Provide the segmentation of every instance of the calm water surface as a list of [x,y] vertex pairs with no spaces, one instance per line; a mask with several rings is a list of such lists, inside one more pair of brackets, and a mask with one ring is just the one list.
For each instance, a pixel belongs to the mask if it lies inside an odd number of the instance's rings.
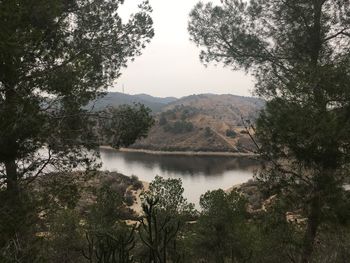
[[194,203],[198,206],[200,195],[209,190],[220,189],[227,189],[233,186],[247,181],[252,178],[254,171],[257,167],[257,162],[246,157],[205,156],[188,156],[154,155],[141,153],[121,152],[111,149],[101,149],[102,170],[116,171],[128,176],[137,175],[140,180],[150,182],[158,175],[167,178],[181,178],[183,183],[184,191],[184,195],[189,201]]

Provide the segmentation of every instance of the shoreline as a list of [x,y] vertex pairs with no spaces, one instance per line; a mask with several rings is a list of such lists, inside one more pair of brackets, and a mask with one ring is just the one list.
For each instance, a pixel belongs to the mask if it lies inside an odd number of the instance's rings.
[[239,157],[255,157],[258,155],[256,154],[252,153],[220,152],[213,152],[207,151],[209,152],[198,151],[200,152],[192,151],[158,151],[142,149],[136,149],[124,148],[116,149],[112,147],[108,146],[101,146],[98,148],[104,149],[113,150],[121,152],[137,153],[141,153],[153,155],[164,155],[185,156],[208,156]]

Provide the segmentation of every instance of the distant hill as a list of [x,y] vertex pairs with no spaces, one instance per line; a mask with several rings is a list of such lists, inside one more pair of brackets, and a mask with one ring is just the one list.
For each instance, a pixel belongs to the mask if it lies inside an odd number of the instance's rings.
[[136,94],[134,96],[143,100],[146,101],[157,103],[168,104],[174,102],[178,100],[178,98],[174,97],[167,97],[163,98],[159,97],[154,97],[147,94]]
[[144,94],[130,95],[117,92],[111,92],[102,98],[90,103],[89,107],[94,107],[94,110],[101,110],[109,106],[114,107],[125,104],[141,103],[150,108],[155,116],[156,120],[155,126],[151,129],[147,138],[137,141],[131,148],[141,149],[175,151],[194,151],[241,152],[248,153],[253,151],[255,147],[243,125],[242,119],[254,122],[258,116],[259,112],[265,105],[264,101],[256,98],[231,95],[218,95],[210,94],[192,95],[178,99],[173,97],[160,98]]
[[163,107],[161,112],[156,115],[156,124],[151,130],[147,138],[137,141],[131,148],[156,150],[179,151],[216,151],[243,152],[248,153],[254,151],[254,145],[243,125],[242,119],[254,122],[258,116],[260,111],[264,106],[264,101],[260,99],[230,95],[201,94],[185,97],[171,102]]
[[126,104],[130,105],[134,103],[139,103],[143,104],[148,107],[154,112],[159,112],[165,106],[169,103],[173,102],[177,100],[177,98],[173,97],[162,98],[156,97],[151,96],[146,94],[131,95],[117,92],[109,92],[103,97],[95,101],[90,103],[88,107],[90,108],[93,106],[95,110],[101,110],[107,107],[116,107],[121,105]]

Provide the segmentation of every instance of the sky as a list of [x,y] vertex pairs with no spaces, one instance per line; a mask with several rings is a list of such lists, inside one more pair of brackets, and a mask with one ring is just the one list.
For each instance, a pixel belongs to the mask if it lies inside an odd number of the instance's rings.
[[[190,12],[195,5],[200,0],[149,0],[153,10],[151,15],[154,22],[155,36],[143,51],[141,56],[137,57],[134,62],[129,62],[128,67],[122,70],[122,75],[110,89],[110,91],[115,91],[122,92],[124,86],[125,93],[132,94],[146,93],[155,96],[163,97],[170,96],[180,97],[195,94],[207,93],[222,94],[233,94],[237,95],[250,96],[253,89],[253,78],[242,71],[233,71],[220,65],[216,66],[212,65],[206,67],[200,62],[199,57],[200,49],[193,43],[189,39],[189,35],[187,31],[187,26]],[[120,14],[124,20],[129,15],[137,10],[137,6],[142,0],[125,0],[125,4],[121,7]],[[212,2],[220,4],[220,0],[212,0]]]

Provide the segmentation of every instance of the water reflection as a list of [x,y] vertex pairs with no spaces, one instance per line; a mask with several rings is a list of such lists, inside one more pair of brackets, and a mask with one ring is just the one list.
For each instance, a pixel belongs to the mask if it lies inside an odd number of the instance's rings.
[[184,195],[192,202],[198,205],[200,195],[207,191],[220,188],[225,189],[230,188],[231,186],[245,182],[252,178],[254,170],[258,167],[256,161],[249,158],[243,158],[219,156],[182,156],[160,155],[153,155],[141,153],[133,153],[119,152],[112,149],[101,149],[102,170],[117,171],[126,175],[137,175],[140,179],[148,182],[153,180],[157,174],[166,178],[181,178],[185,190]]

